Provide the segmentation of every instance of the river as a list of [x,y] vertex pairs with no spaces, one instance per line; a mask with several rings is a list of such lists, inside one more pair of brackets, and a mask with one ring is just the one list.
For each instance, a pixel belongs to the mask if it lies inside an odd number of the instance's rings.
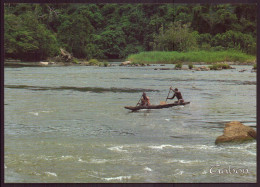
[[[160,65],[141,67],[122,67],[118,66],[104,67],[76,66],[50,67],[5,67],[5,92],[4,107],[5,137],[4,152],[5,182],[28,183],[129,183],[162,183],[181,183],[256,182],[256,141],[238,145],[215,146],[216,137],[222,135],[225,123],[235,120],[256,129],[256,73],[251,72],[252,66],[232,66],[237,69],[216,71],[162,70],[153,70]],[[179,88],[185,101],[191,101],[189,105],[175,107],[157,110],[142,110],[138,112],[129,112],[124,106],[135,106],[144,90],[153,104],[158,104],[166,98],[170,86]],[[228,169],[234,171],[241,169],[248,172],[225,173]],[[245,68],[245,72],[238,71]],[[165,65],[166,68],[173,65]]]

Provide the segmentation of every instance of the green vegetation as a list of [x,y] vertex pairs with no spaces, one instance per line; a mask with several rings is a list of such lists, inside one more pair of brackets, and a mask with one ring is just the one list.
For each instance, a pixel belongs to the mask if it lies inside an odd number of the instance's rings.
[[229,50],[227,51],[202,51],[182,52],[178,52],[174,51],[170,52],[159,51],[149,52],[142,52],[138,54],[130,55],[128,58],[129,61],[140,63],[140,62],[147,63],[164,63],[168,64],[182,62],[204,62],[208,63],[225,62],[251,62],[255,61],[256,57],[256,56],[243,53],[243,52],[233,50]]
[[76,64],[80,64],[79,60],[75,58],[73,58],[72,61],[72,63]]
[[188,66],[189,69],[193,69],[194,67],[195,66],[191,63],[189,63]]
[[47,29],[46,25],[41,23],[35,16],[32,16],[32,13],[29,11],[18,16],[14,14],[5,14],[4,19],[5,17],[5,34],[4,41],[5,53],[6,57],[10,57],[16,59],[21,59],[26,61],[35,60],[39,60],[49,56],[54,56],[58,54],[58,42],[56,36],[51,31]]
[[103,65],[104,67],[108,67],[109,63],[108,65],[108,62],[104,62]]
[[257,64],[254,64],[253,66],[253,70],[254,68],[256,71],[257,67]]
[[134,66],[145,66],[145,63],[141,62],[131,62],[131,64],[129,65]]
[[182,63],[177,63],[175,66],[176,69],[181,69],[182,67]]
[[[132,54],[140,53],[134,62],[139,63],[149,62],[164,63],[173,63],[185,61],[198,62],[202,61],[209,62],[228,61],[249,61],[253,57],[248,55],[256,55],[256,23],[257,17],[255,4],[110,4],[37,4],[15,3],[4,3],[4,43],[5,57],[29,61],[36,61],[56,57],[60,53],[59,49],[62,48],[71,53],[73,57],[80,59],[107,59],[132,58]],[[138,57],[145,54],[147,54],[147,57]],[[230,52],[231,48],[236,51]],[[153,57],[152,53],[157,54]]]
[[89,65],[94,66],[99,66],[100,64],[100,62],[96,59],[91,59],[90,61],[89,59],[89,63],[88,61]]
[[[100,67],[108,67],[109,65],[109,63],[107,62],[99,62],[98,65]],[[89,63],[89,65],[90,65],[90,64]]]
[[210,66],[209,65],[210,70],[218,70],[225,69],[229,69],[232,67],[228,64],[224,63],[217,63],[215,64],[214,64]]
[[195,35],[192,32],[188,24],[181,25],[181,23],[179,22],[173,22],[175,23],[171,23],[168,29],[164,30],[163,26],[160,28],[159,33],[156,37],[155,35],[154,42],[152,43],[153,47],[153,50],[162,51],[184,51],[193,50],[198,48]]

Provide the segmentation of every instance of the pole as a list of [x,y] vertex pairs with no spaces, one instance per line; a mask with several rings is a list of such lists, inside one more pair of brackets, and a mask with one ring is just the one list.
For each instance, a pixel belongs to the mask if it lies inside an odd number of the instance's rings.
[[137,106],[141,100],[141,99],[143,96],[143,94],[136,105]]
[[170,93],[171,89],[170,90],[171,86],[169,89],[169,91],[167,97],[165,101],[166,102]]

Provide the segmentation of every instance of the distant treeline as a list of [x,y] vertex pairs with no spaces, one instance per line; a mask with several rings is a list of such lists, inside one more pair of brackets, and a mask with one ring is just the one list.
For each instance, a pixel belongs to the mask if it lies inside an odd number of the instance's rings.
[[32,61],[40,60],[59,55],[59,48],[64,48],[76,58],[87,58],[85,59],[97,58],[101,59],[108,58],[126,58],[128,55],[145,51],[183,51],[210,50],[220,51],[222,50],[235,49],[250,54],[256,55],[256,30],[257,6],[246,4],[205,4],[201,5],[197,4],[21,4],[15,4],[5,3],[4,26],[4,36],[5,58],[11,58]]

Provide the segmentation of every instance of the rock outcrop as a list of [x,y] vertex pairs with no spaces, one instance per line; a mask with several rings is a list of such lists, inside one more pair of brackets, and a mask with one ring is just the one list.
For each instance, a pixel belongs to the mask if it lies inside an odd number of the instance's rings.
[[247,141],[256,139],[256,132],[253,128],[246,126],[241,123],[237,121],[233,121],[231,122],[226,124],[224,130],[224,134],[216,138],[215,144],[230,143],[242,143]]

